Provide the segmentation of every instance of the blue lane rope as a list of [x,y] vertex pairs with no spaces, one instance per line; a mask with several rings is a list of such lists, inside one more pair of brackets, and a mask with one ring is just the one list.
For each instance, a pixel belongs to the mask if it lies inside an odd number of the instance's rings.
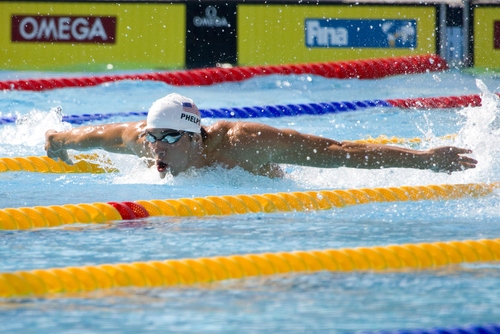
[[367,332],[363,331],[356,334],[500,334],[500,324],[486,324],[484,325],[470,325],[462,327],[450,327],[440,328],[436,327],[424,330],[420,329],[399,330],[395,331],[385,331]]
[[[200,111],[202,118],[252,118],[265,117],[272,118],[288,116],[307,115],[320,115],[324,114],[345,112],[368,108],[379,107],[394,107],[389,102],[382,100],[365,100],[363,101],[349,101],[322,103],[300,104],[294,104],[270,106],[261,106],[233,108],[207,109],[201,109]],[[129,113],[84,114],[82,115],[66,115],[62,117],[62,121],[74,124],[80,124],[91,121],[108,119],[113,117],[146,116],[148,112],[131,112]],[[9,117],[0,117],[0,124],[15,123],[17,118],[14,116]]]

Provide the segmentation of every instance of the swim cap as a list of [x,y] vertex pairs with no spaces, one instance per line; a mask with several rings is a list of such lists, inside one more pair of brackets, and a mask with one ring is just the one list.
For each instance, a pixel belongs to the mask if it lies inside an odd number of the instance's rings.
[[172,93],[154,102],[149,110],[147,118],[147,128],[162,128],[180,130],[197,133],[200,133],[201,121],[201,117],[200,112],[192,100],[175,93]]

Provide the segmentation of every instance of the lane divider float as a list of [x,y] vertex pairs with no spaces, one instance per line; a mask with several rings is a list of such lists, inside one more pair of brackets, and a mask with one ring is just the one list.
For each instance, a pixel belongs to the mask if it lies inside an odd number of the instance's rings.
[[[119,172],[115,165],[108,158],[95,154],[83,154],[71,157],[77,161],[74,165],[69,165],[61,161],[57,162],[45,156],[35,157],[24,157],[0,158],[0,172],[10,172],[23,171],[43,173],[106,173]],[[430,139],[388,137],[384,135],[374,138],[369,136],[361,140],[348,141],[348,142],[377,144],[417,144]],[[441,139],[455,139],[456,134],[439,137]]]
[[464,327],[436,327],[428,329],[406,329],[394,331],[389,331],[367,332],[363,331],[362,334],[459,334],[500,334],[500,323],[497,324],[493,323],[491,324],[475,325],[468,325]]
[[[353,111],[377,107],[396,107],[404,109],[437,109],[481,106],[481,95],[465,95],[463,96],[435,97],[381,100],[371,100],[349,101],[316,103],[304,104],[270,105],[262,106],[206,109],[200,109],[201,118],[235,118],[239,119],[258,118],[264,117],[271,118],[306,115],[319,115],[330,114]],[[99,120],[103,120],[115,117],[148,116],[145,110],[144,112],[139,112],[72,115],[66,115],[62,116],[62,121],[74,124],[79,124]],[[0,117],[0,124],[15,123],[17,119],[16,115]],[[500,96],[500,92],[495,94]]]
[[449,66],[445,60],[438,55],[421,55],[359,60],[301,64],[253,66],[226,68],[217,68],[127,75],[116,75],[94,76],[75,78],[58,78],[0,81],[0,90],[22,90],[39,91],[70,87],[88,87],[110,82],[125,80],[144,80],[160,81],[177,86],[192,86],[211,85],[226,82],[237,82],[249,79],[255,76],[263,76],[275,74],[287,75],[296,74],[306,74],[317,75],[329,78],[350,79],[348,78],[371,79],[382,78],[387,76],[413,74],[448,70]]
[[283,252],[195,258],[187,259],[140,262],[46,269],[0,273],[0,297],[23,297],[42,296],[47,294],[84,292],[117,287],[155,287],[202,283],[257,276],[281,274],[293,272],[307,273],[325,270],[333,271],[385,270],[406,268],[421,269],[429,269],[441,266],[469,262],[500,261],[500,239],[488,240],[489,239],[395,245],[375,247],[367,247],[306,251]]
[[72,157],[77,160],[73,165],[69,165],[61,161],[55,161],[47,156],[33,157],[26,157],[0,158],[0,172],[29,171],[27,172],[50,173],[105,173],[118,172],[118,170],[110,160],[95,154],[83,154]]
[[326,210],[360,204],[366,204],[376,202],[415,201],[426,200],[452,200],[466,198],[482,197],[492,194],[495,188],[500,188],[500,182],[488,184],[466,184],[444,185],[411,186],[380,188],[370,188],[325,191],[311,191],[254,195],[235,195],[159,200],[142,200],[131,202],[116,202],[52,206],[44,206],[0,209],[0,230],[15,230],[57,226],[76,223],[103,223],[109,221],[132,220],[155,216],[195,217],[257,213],[269,213]]
[[[247,107],[224,108],[200,109],[201,118],[258,118],[262,117],[273,118],[289,116],[310,115],[321,115],[329,113],[337,113],[357,110],[375,107],[392,107],[391,103],[381,100],[365,100],[361,101],[350,101],[322,103],[298,104],[257,106]],[[79,124],[99,120],[103,120],[115,117],[147,116],[147,111],[142,112],[116,113],[72,115],[62,115],[62,121],[74,124]],[[17,119],[16,115],[0,117],[0,124],[15,123]]]
[[[375,138],[371,136],[367,136],[363,139],[359,140],[345,141],[348,142],[362,143],[371,144],[378,144],[382,145],[393,144],[419,144],[423,142],[432,140],[431,138],[427,138],[423,139],[419,138],[403,138],[392,136],[394,137],[389,137],[385,135],[381,135]],[[450,135],[441,136],[436,139],[449,140],[454,140],[457,136],[457,134],[449,134]]]

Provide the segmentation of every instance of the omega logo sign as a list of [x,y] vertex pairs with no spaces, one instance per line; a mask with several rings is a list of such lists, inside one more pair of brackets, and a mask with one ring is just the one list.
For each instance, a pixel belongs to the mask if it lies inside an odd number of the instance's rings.
[[208,6],[205,10],[205,17],[202,17],[196,16],[193,18],[193,22],[196,27],[230,27],[230,25],[227,21],[225,17],[218,17],[217,14],[217,10],[216,8],[212,6]]
[[87,17],[77,16],[27,16],[13,15],[11,23],[12,28],[11,41],[16,42],[56,42],[69,43],[73,42],[84,43],[107,43],[114,44],[116,31],[116,17],[97,17],[91,16]]

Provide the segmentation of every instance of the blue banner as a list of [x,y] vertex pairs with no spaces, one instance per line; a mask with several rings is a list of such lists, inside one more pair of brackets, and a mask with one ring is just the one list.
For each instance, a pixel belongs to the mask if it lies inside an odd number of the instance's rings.
[[416,35],[417,31],[417,25],[416,20],[358,19],[305,19],[305,38],[307,47],[324,48],[410,48],[417,48],[417,43]]

